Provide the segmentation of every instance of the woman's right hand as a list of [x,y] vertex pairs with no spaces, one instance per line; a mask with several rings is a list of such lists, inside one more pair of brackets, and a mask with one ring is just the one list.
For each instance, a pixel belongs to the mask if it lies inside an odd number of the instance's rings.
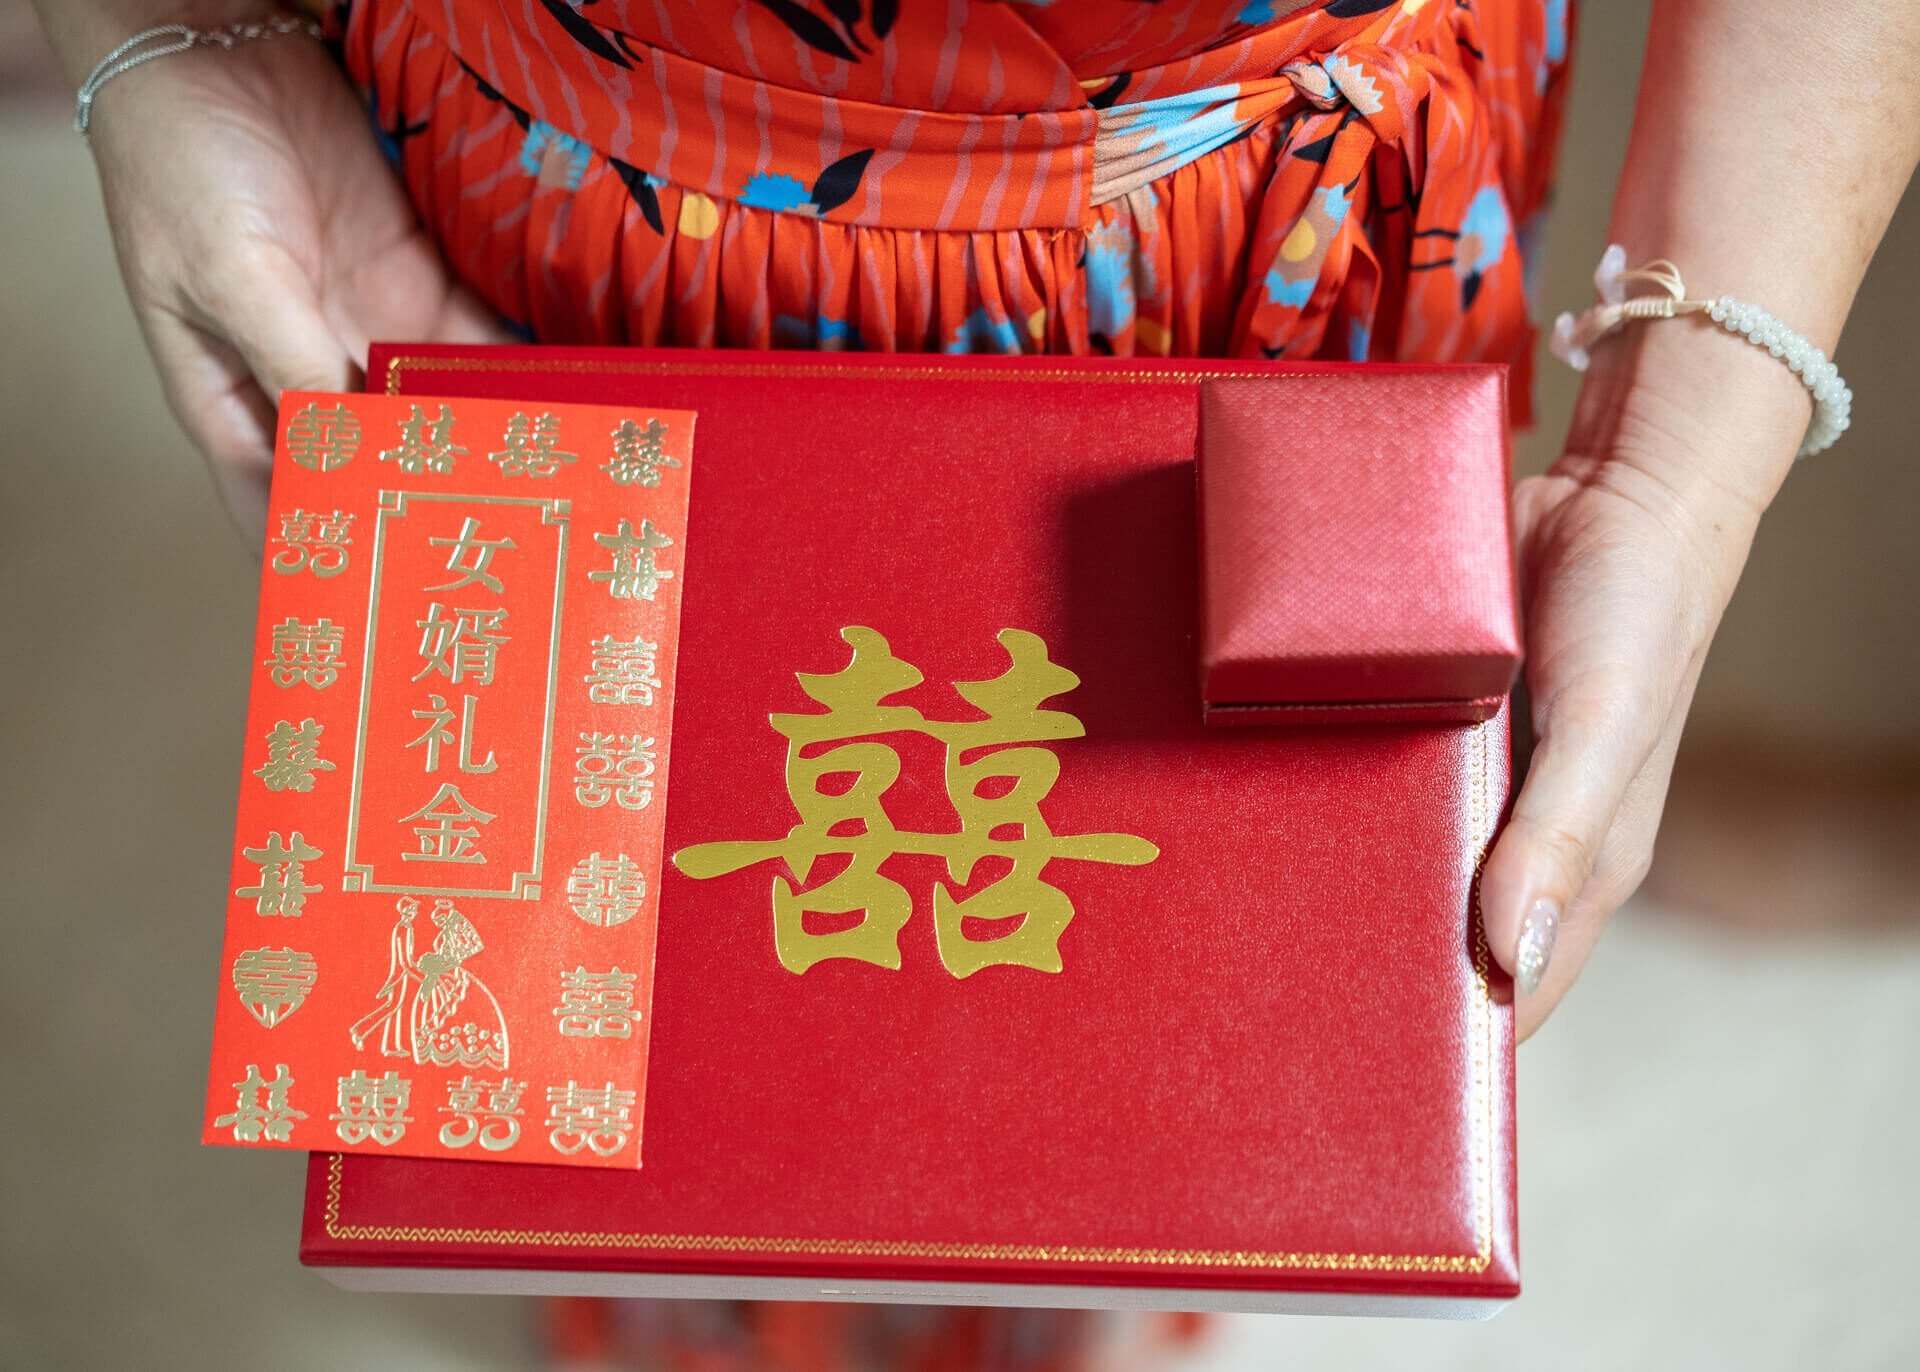
[[451,277],[381,151],[364,106],[321,44],[301,34],[191,50],[160,58],[118,76],[101,89],[89,134],[126,286],[173,411],[210,462],[222,497],[253,548],[262,546],[278,397],[283,389],[345,390],[356,386],[370,339],[507,342],[496,317]]

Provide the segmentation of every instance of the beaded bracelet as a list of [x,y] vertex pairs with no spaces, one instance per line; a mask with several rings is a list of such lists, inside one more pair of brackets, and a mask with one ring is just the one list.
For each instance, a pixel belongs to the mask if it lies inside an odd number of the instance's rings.
[[[1829,448],[1850,425],[1852,394],[1833,364],[1810,340],[1759,306],[1724,295],[1711,300],[1688,300],[1679,269],[1663,258],[1628,271],[1624,249],[1618,244],[1607,247],[1593,279],[1601,301],[1577,317],[1563,312],[1556,321],[1550,344],[1551,352],[1579,372],[1587,370],[1592,346],[1627,322],[1699,314],[1783,361],[1811,392],[1815,411],[1796,455],[1802,459]],[[1660,293],[1632,296],[1626,293],[1632,286],[1649,286]]]
[[318,39],[324,35],[319,22],[291,15],[278,15],[259,21],[202,30],[179,24],[160,25],[137,33],[105,55],[81,84],[76,95],[75,129],[84,137],[88,134],[93,103],[100,89],[110,80],[146,62],[185,51],[197,46],[215,46],[230,49],[240,42],[298,34]]

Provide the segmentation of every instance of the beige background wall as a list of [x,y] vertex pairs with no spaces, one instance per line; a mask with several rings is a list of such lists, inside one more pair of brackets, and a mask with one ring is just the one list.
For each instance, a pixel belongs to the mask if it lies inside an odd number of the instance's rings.
[[[1768,517],[1701,684],[1694,724],[1702,732],[1809,748],[1920,755],[1920,526],[1920,337],[1912,320],[1920,298],[1920,191],[1911,186],[1849,323],[1836,359],[1856,394],[1855,422],[1842,444],[1794,473]],[[1596,0],[1582,6],[1573,113],[1549,244],[1546,311],[1581,307],[1592,298],[1590,275],[1606,242],[1607,204],[1626,146],[1631,97],[1647,6],[1643,0]],[[1549,358],[1542,364],[1542,424],[1522,449],[1522,464],[1533,470],[1551,460],[1570,413],[1577,377]],[[1824,245],[1809,242],[1803,250],[1811,261]]]
[[[1461,1328],[1366,1322],[1248,1320],[1230,1323],[1203,1365],[1265,1370],[1274,1366],[1885,1368],[1919,1365],[1915,1055],[1920,1039],[1920,914],[1896,854],[1920,836],[1913,789],[1887,761],[1920,754],[1919,645],[1911,607],[1920,561],[1912,524],[1920,482],[1920,399],[1909,305],[1920,298],[1920,201],[1911,194],[1839,356],[1859,395],[1857,427],[1840,449],[1796,473],[1772,515],[1703,687],[1670,849],[1698,892],[1767,872],[1775,917],[1815,932],[1787,939],[1706,921],[1707,898],[1643,901],[1620,920],[1572,1001],[1521,1057],[1522,1217],[1528,1295],[1492,1325]],[[0,768],[0,1368],[524,1368],[529,1311],[511,1301],[342,1296],[294,1263],[301,1160],[196,1146],[257,567],[225,527],[198,462],[168,421],[116,281],[89,168],[61,105],[32,95],[35,66],[16,0],[0,1]],[[1644,3],[1590,3],[1546,296],[1556,304],[1585,302],[1624,134]],[[1525,460],[1544,463],[1571,401],[1571,377],[1546,366],[1545,423]]]

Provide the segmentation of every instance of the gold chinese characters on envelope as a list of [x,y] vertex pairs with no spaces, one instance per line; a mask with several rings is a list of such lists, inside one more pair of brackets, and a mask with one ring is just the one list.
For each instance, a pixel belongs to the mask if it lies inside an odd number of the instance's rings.
[[204,1136],[211,1143],[632,1168],[638,1167],[694,415],[681,411],[289,392],[282,401]]

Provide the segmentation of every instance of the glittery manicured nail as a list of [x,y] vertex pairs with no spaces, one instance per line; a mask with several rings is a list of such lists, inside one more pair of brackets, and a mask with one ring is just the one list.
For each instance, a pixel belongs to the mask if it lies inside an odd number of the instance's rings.
[[1524,993],[1531,994],[1537,990],[1547,970],[1555,944],[1559,921],[1558,906],[1543,898],[1535,902],[1524,918],[1517,945],[1515,972],[1517,984]]

